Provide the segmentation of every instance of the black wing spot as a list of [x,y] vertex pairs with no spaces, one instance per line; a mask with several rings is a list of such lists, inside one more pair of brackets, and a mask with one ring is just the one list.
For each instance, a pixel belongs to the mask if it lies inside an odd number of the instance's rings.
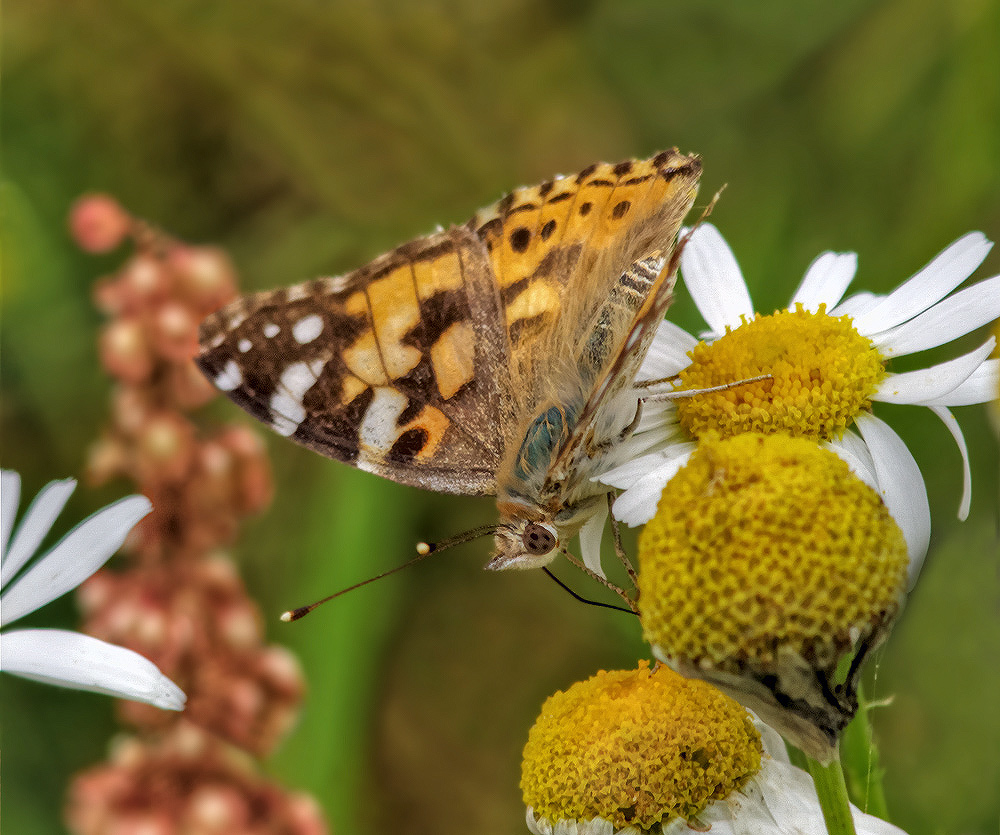
[[612,211],[612,217],[617,220],[622,218],[629,210],[631,206],[631,202],[627,200],[623,200],[615,205]]
[[581,204],[578,210],[580,216],[586,216],[590,211],[592,207],[592,203],[588,201]]
[[554,219],[550,219],[547,223],[544,224],[541,230],[541,237],[543,241],[548,239],[556,228],[556,222]]
[[429,434],[427,430],[421,427],[415,427],[406,431],[399,436],[390,449],[387,456],[388,460],[395,462],[403,462],[412,460],[425,446],[429,438]]
[[520,227],[511,233],[510,238],[510,243],[512,248],[515,252],[522,253],[526,251],[529,245],[531,237],[531,231],[525,227]]

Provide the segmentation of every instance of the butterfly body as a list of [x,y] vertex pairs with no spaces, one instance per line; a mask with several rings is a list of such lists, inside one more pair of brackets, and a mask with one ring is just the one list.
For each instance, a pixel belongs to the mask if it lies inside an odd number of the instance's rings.
[[595,165],[576,175],[517,190],[460,226],[409,242],[349,274],[244,297],[208,318],[202,326],[199,366],[236,403],[280,433],[323,454],[402,483],[455,494],[496,496],[500,515],[493,569],[543,565],[604,505],[603,490],[589,480],[612,462],[615,448],[635,424],[640,402],[632,382],[671,297],[676,262],[675,237],[696,193],[701,161],[669,150],[647,160]]

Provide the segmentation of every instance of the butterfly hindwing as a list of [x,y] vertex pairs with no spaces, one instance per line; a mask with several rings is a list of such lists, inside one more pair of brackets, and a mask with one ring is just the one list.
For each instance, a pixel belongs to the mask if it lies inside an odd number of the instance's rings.
[[[472,218],[467,226],[476,230],[487,246],[503,303],[511,347],[513,376],[520,381],[519,391],[542,392],[552,357],[562,361],[594,326],[595,316],[628,266],[655,251],[668,247],[690,202],[701,167],[699,159],[670,150],[645,160],[593,164],[577,174],[516,190]],[[529,410],[538,403],[523,403]]]

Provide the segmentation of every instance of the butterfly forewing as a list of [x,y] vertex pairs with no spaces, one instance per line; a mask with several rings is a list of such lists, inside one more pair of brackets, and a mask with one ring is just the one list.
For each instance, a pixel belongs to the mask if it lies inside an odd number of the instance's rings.
[[279,432],[320,453],[403,483],[458,494],[494,494],[496,468],[503,455],[502,416],[510,400],[505,377],[495,370],[507,366],[507,341],[493,276],[482,241],[466,229],[454,229],[408,243],[351,274],[241,298],[203,322],[198,363],[211,380],[241,407]]

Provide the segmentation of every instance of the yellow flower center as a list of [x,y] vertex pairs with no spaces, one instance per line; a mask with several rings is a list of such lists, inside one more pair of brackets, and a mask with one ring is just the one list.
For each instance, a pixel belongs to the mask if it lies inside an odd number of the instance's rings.
[[630,825],[645,830],[676,817],[690,819],[714,800],[725,798],[760,770],[761,740],[744,708],[708,684],[684,678],[660,664],[651,670],[642,662],[637,670],[602,672],[548,698],[530,732],[523,756],[521,786],[525,804],[554,825],[560,820],[591,820],[598,817],[611,822],[616,830]]
[[814,314],[797,305],[796,309],[754,318],[710,344],[700,343],[691,351],[692,364],[680,374],[680,389],[708,388],[767,374],[772,378],[678,401],[677,406],[680,423],[692,437],[699,438],[709,430],[725,437],[747,432],[783,432],[793,436],[828,439],[841,435],[859,413],[870,408],[871,398],[886,375],[883,359],[870,340],[854,330],[849,317],[830,317],[822,309]]
[[896,615],[904,589],[908,556],[902,532],[874,491],[852,474],[841,458],[810,441],[781,435],[742,434],[725,440],[707,436],[689,461],[665,487],[656,514],[639,536],[639,602],[646,639],[670,658],[726,666],[726,662],[776,662],[779,650],[790,649],[819,668],[835,663],[859,638]]

